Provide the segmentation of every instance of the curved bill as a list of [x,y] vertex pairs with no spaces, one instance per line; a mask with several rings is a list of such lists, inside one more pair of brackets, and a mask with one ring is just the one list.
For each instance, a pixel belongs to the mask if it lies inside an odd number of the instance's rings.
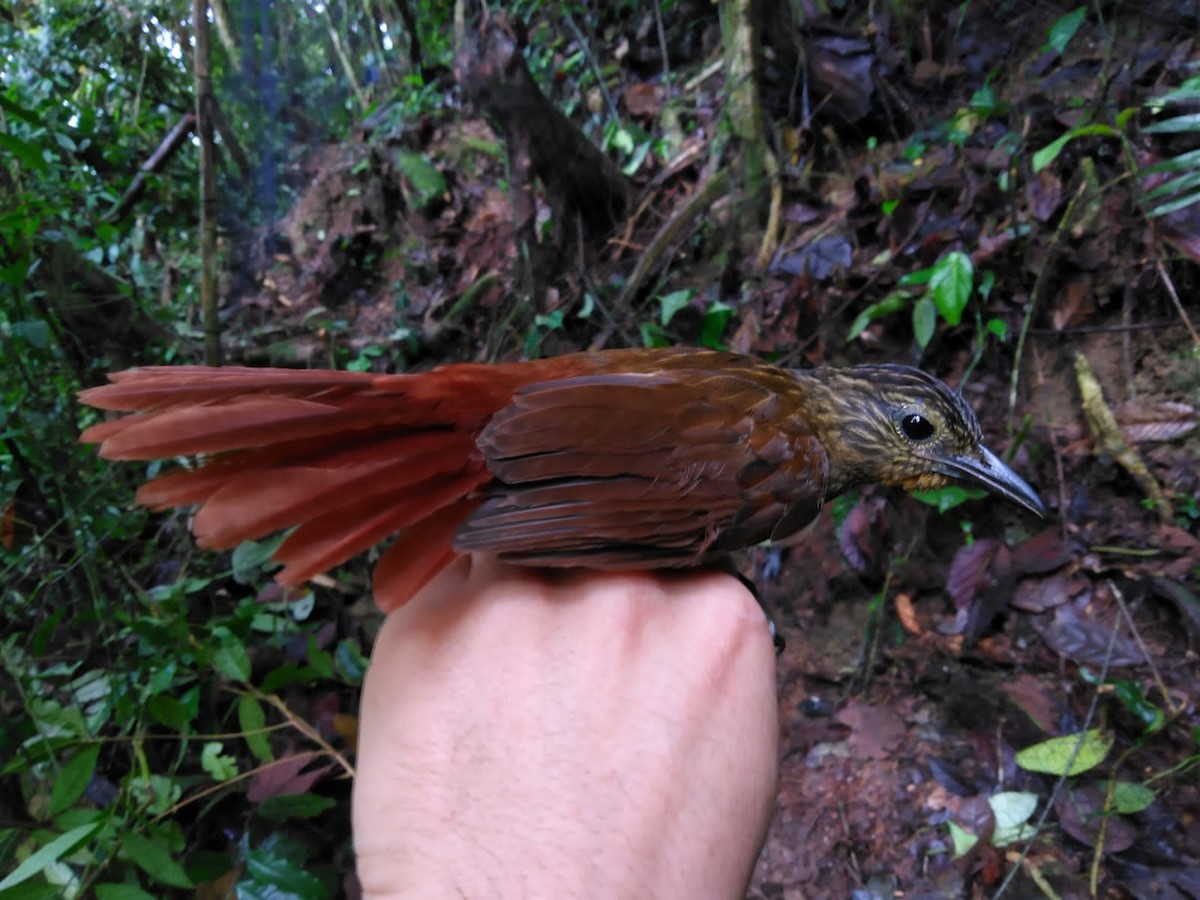
[[975,453],[962,455],[945,461],[950,474],[976,484],[1010,500],[1041,517],[1045,516],[1046,508],[1037,494],[1020,476],[988,449],[981,447]]

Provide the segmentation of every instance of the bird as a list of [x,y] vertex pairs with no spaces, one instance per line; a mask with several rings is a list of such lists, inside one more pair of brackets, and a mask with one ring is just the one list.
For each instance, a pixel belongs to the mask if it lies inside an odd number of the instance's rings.
[[93,424],[80,436],[107,460],[189,459],[140,486],[135,501],[154,510],[196,505],[191,530],[202,548],[226,549],[289,529],[274,555],[281,585],[297,586],[392,537],[375,566],[372,593],[385,613],[403,604],[460,553],[490,553],[518,565],[607,569],[690,568],[720,562],[742,547],[797,540],[828,501],[852,487],[873,483],[929,491],[959,480],[978,485],[1040,516],[1046,509],[1034,489],[984,445],[979,421],[961,394],[920,369],[891,363],[792,370],[728,351],[674,347],[591,351],[531,361],[446,364],[425,372],[400,374],[248,367],[150,366],[110,374],[110,383],[80,391],[81,401],[98,409],[131,414]]

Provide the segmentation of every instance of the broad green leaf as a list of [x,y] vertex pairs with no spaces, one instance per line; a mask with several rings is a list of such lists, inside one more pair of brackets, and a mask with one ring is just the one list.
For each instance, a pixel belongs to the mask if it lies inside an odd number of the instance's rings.
[[914,337],[919,347],[923,350],[927,347],[935,332],[937,316],[937,309],[933,301],[927,296],[923,296],[914,304],[912,318]]
[[1056,54],[1061,54],[1079,29],[1086,16],[1086,7],[1080,6],[1056,20],[1049,28],[1046,49]]
[[214,665],[223,675],[231,680],[241,682],[248,682],[251,671],[251,666],[248,654],[243,643],[230,634],[223,641],[221,645],[213,654],[212,660]]
[[74,805],[83,795],[94,774],[100,753],[100,744],[92,744],[85,747],[68,761],[63,767],[52,788],[48,811],[50,816],[56,816]]
[[266,724],[265,712],[259,700],[251,694],[244,694],[239,698],[238,711],[239,725],[243,732],[243,737],[252,754],[258,759],[265,762],[273,761],[274,757],[268,736],[263,730]]
[[91,824],[80,826],[58,836],[32,854],[5,877],[0,883],[0,892],[12,888],[35,876],[73,851],[102,826],[100,821]]
[[396,155],[399,168],[414,193],[417,207],[423,208],[444,195],[447,190],[445,178],[439,169],[422,154],[408,151],[402,151]]
[[232,573],[235,580],[240,584],[251,584],[262,572],[270,563],[270,559],[287,535],[280,534],[262,540],[241,542],[234,550],[231,556]]
[[676,291],[659,298],[661,310],[660,315],[660,324],[664,327],[668,326],[675,314],[689,304],[695,295],[695,291],[689,289]]
[[1112,745],[1112,739],[1096,728],[1085,732],[1053,738],[1022,750],[1016,754],[1016,762],[1023,769],[1044,774],[1073,776],[1089,770],[1100,764],[1106,757]]
[[954,859],[959,859],[972,849],[978,842],[978,837],[951,820],[947,823],[951,835]]
[[23,165],[27,168],[45,172],[48,167],[40,147],[25,141],[10,134],[0,132],[0,151],[6,151],[11,154]]
[[186,705],[174,697],[164,694],[157,694],[149,698],[146,703],[146,708],[152,718],[166,727],[179,732],[186,726],[195,713]]
[[716,349],[723,349],[723,336],[727,326],[733,314],[733,308],[719,301],[711,304],[704,314],[699,341],[701,345]]
[[988,802],[993,812],[995,824],[991,842],[995,847],[1002,847],[1027,838],[1032,834],[1032,828],[1027,823],[1037,807],[1037,798],[1035,794],[1024,792],[1000,792],[988,798]]
[[970,257],[960,251],[952,251],[941,258],[935,265],[929,286],[939,313],[952,326],[959,325],[973,288],[974,278],[974,269]]
[[1132,814],[1141,812],[1150,806],[1156,798],[1155,792],[1143,784],[1120,781],[1113,784],[1112,796],[1114,809],[1119,814]]
[[177,860],[173,856],[163,842],[140,833],[130,831],[122,835],[122,843],[127,856],[151,878],[159,883],[179,888],[192,888],[193,883]]
[[273,898],[294,898],[298,900],[325,900],[328,893],[321,881],[302,867],[303,861],[294,859],[265,846],[246,853],[245,870],[238,884],[238,898],[245,898]]

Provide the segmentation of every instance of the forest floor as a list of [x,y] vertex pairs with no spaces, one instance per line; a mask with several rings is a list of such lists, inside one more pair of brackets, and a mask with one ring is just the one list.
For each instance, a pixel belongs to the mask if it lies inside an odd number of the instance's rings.
[[[391,367],[536,354],[664,340],[711,343],[799,366],[881,360],[916,362],[960,388],[979,413],[990,445],[1038,489],[1052,512],[1044,522],[994,499],[972,499],[945,512],[908,497],[870,489],[834,505],[797,549],[754,551],[745,562],[788,644],[779,659],[783,767],[777,810],[750,897],[993,897],[1011,874],[1007,897],[1200,897],[1200,718],[1198,714],[1200,535],[1200,361],[1185,318],[1198,319],[1200,216],[1192,209],[1150,220],[1136,201],[1137,167],[1187,148],[1109,133],[1081,134],[1035,175],[1030,155],[1082,123],[1104,121],[1178,85],[1200,61],[1193,19],[1167,5],[1100,25],[1089,16],[1061,49],[1052,44],[1063,11],[1039,5],[1001,22],[999,6],[977,4],[929,33],[926,56],[913,66],[888,61],[886,40],[857,37],[860,54],[815,31],[805,49],[867,98],[870,112],[849,123],[786,125],[791,72],[768,73],[763,99],[784,164],[783,243],[762,274],[737,250],[735,204],[716,204],[701,228],[678,240],[653,297],[611,309],[612,285],[697,184],[721,104],[720,79],[696,80],[678,153],[697,150],[698,163],[660,178],[652,158],[635,176],[651,199],[626,238],[553,279],[543,308],[523,311],[512,299],[515,256],[501,142],[483,120],[432,115],[381,136],[315,150],[296,165],[297,204],[243,264],[250,275],[231,322],[239,360]],[[973,293],[960,320],[938,311],[925,341],[916,338],[925,286],[901,281],[957,250],[970,259]],[[654,132],[670,107],[646,73],[627,63],[620,72],[623,112]],[[1070,753],[1039,771],[1020,750],[1095,729],[1093,765],[1062,778]],[[1180,309],[1167,297],[1166,276],[1184,298]]]

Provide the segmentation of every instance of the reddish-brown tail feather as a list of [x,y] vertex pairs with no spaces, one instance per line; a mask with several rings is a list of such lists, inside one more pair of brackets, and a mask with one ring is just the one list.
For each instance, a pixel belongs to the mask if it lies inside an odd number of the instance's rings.
[[284,584],[299,584],[395,534],[401,536],[384,555],[375,577],[376,599],[387,610],[400,605],[456,556],[449,545],[457,528],[481,501],[477,491],[492,478],[475,443],[480,430],[520,384],[537,376],[536,367],[465,365],[412,376],[378,376],[367,373],[236,368],[154,367],[113,374],[111,384],[82,392],[83,402],[101,408],[139,414],[89,427],[81,440],[100,444],[101,456],[111,459],[147,459],[201,455],[197,467],[169,472],[141,486],[136,500],[153,508],[199,504],[192,528],[201,546],[224,549],[283,529],[294,528],[274,557],[285,566],[277,577]]

